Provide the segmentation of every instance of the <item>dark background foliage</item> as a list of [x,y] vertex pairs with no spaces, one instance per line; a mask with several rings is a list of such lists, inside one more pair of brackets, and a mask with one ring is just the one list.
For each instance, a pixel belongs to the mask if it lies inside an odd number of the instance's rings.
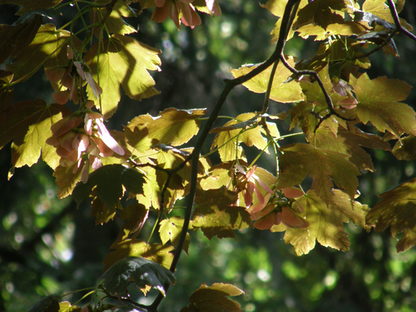
[[[343,253],[319,247],[306,256],[296,257],[289,246],[285,245],[280,234],[253,230],[238,233],[235,239],[209,240],[198,234],[193,236],[189,255],[183,255],[177,275],[177,282],[162,305],[161,311],[179,311],[186,303],[190,294],[202,283],[233,282],[247,292],[239,299],[245,311],[349,311],[414,311],[416,307],[416,265],[416,250],[411,250],[397,255],[389,233],[367,233],[350,226],[352,238],[351,250]],[[49,169],[43,164],[17,170],[11,180],[7,181],[11,150],[5,147],[0,153],[0,311],[26,311],[42,296],[93,286],[102,271],[102,259],[117,234],[116,224],[96,225],[87,206],[77,209],[71,200],[57,201],[53,178]],[[130,21],[141,30],[138,36],[143,41],[162,50],[162,72],[154,74],[161,95],[142,102],[134,102],[126,99],[113,119],[113,127],[119,128],[135,115],[146,113],[154,114],[166,107],[190,108],[212,106],[221,90],[223,79],[229,77],[228,69],[244,64],[264,61],[271,49],[269,33],[275,21],[274,17],[259,7],[257,1],[230,0],[222,2],[223,16],[205,19],[201,26],[193,30],[183,28],[178,31],[172,22],[157,24],[149,21],[149,13]],[[380,194],[406,178],[414,176],[415,168],[414,163],[400,162],[383,153],[374,153],[374,159],[377,173],[363,177],[361,183],[364,201],[371,206]],[[415,43],[400,37],[396,42],[400,53],[400,59],[380,53],[372,56],[374,75],[386,75],[416,84]],[[242,87],[236,89],[229,98],[223,113],[232,115],[260,108],[262,97],[248,92]],[[16,97],[23,99],[30,97],[51,98],[48,84],[39,73],[17,89]],[[313,54],[314,45],[295,38],[286,47],[291,52],[300,56]],[[0,23],[13,23],[16,19],[14,6],[0,5]],[[416,3],[408,1],[403,16],[415,26]],[[415,92],[407,103],[415,102]],[[277,104],[272,109],[280,110]]]

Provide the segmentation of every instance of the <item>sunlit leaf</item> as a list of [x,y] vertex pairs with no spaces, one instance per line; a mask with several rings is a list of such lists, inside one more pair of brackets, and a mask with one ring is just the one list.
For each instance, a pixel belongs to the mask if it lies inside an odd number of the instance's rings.
[[172,217],[172,218],[162,220],[160,223],[159,233],[162,243],[165,244],[170,241],[170,242],[174,242],[179,236],[181,232],[184,220],[181,218],[176,217]]
[[[276,102],[287,103],[301,101],[304,97],[299,83],[295,80],[290,80],[288,79],[293,73],[280,62],[277,68],[274,76],[272,90],[271,88],[270,98]],[[271,74],[272,65],[265,70],[243,84],[246,87],[251,91],[258,93],[264,93],[267,89]],[[247,65],[231,71],[234,77],[239,77],[248,73],[257,67],[257,65]],[[294,66],[294,61],[292,57],[288,57],[287,61],[292,66]]]
[[32,42],[27,46],[21,50],[16,58],[7,68],[14,73],[14,81],[21,81],[27,79],[37,72],[46,62],[53,62],[56,67],[59,64],[64,65],[69,62],[66,56],[66,48],[68,41],[70,38],[70,32],[63,30],[57,30],[54,24],[45,24],[40,26]]
[[113,244],[110,251],[107,255],[104,261],[104,264],[107,268],[121,259],[131,256],[136,257],[143,257],[159,264],[160,264],[166,268],[170,267],[173,257],[173,253],[174,248],[173,246],[157,244],[149,244],[145,242],[131,239]]
[[143,291],[148,287],[155,288],[164,295],[166,294],[165,286],[168,285],[173,284],[175,281],[174,275],[168,270],[157,263],[141,257],[127,257],[117,262],[107,269],[101,277],[100,285],[105,289],[108,294],[121,298],[133,295],[128,287],[133,284]]
[[353,87],[359,103],[357,106],[357,117],[365,124],[370,123],[380,131],[383,132],[387,131],[398,137],[403,133],[416,134],[416,115],[414,110],[408,105],[401,102],[407,98],[412,87],[403,81],[393,79],[389,79],[385,77],[379,77],[371,80],[365,72],[357,79],[351,76],[350,83]]
[[366,0],[363,4],[362,9],[365,13],[366,12],[373,14],[378,17],[390,23],[394,24],[394,21],[392,17],[388,6],[387,5],[385,0]]
[[368,225],[375,226],[376,231],[383,231],[389,227],[394,237],[400,237],[396,247],[398,251],[404,251],[416,245],[416,220],[415,216],[416,204],[416,179],[412,179],[387,192],[380,195],[380,199],[376,205],[369,212],[366,220]]
[[81,307],[74,305],[73,305],[68,301],[63,301],[59,302],[59,312],[82,312]]
[[315,247],[316,241],[324,246],[344,251],[348,250],[350,245],[347,233],[344,230],[344,223],[351,221],[365,228],[365,219],[366,207],[353,200],[346,194],[339,190],[332,190],[330,195],[329,202],[323,201],[316,192],[310,191],[294,203],[294,207],[299,211],[303,211],[299,215],[303,217],[310,225],[305,228],[287,228],[284,237],[285,242],[290,243],[294,248],[296,254],[301,255],[306,254]]
[[107,8],[99,8],[94,11],[94,17],[99,24],[104,18],[104,23],[108,31],[113,34],[118,34],[123,35],[135,33],[138,31],[124,20],[124,17],[130,17],[134,16],[134,15],[128,5],[122,0],[118,0],[112,7],[111,13],[108,16]]
[[[212,144],[212,149],[218,148],[218,152],[223,162],[236,160],[243,156],[243,150],[239,143],[243,143],[247,146],[253,146],[261,150],[268,152],[266,148],[268,144],[268,140],[266,137],[266,132],[258,122],[259,119],[255,113],[244,113],[235,117],[235,119],[224,124],[220,129],[225,129],[232,128],[232,126],[237,124],[250,121],[248,125],[241,128],[230,130],[225,130],[219,131]],[[274,124],[269,127],[273,127],[277,129]]]
[[234,285],[230,284],[220,283],[214,283],[210,286],[203,284],[192,294],[189,300],[189,305],[181,310],[181,312],[207,312],[216,311],[239,312],[243,311],[239,303],[227,297],[230,296],[238,296],[244,294],[244,291]]
[[50,167],[54,169],[58,166],[60,159],[59,155],[56,152],[55,147],[46,143],[47,139],[52,136],[51,126],[58,121],[62,119],[62,115],[60,111],[60,107],[52,106],[48,107],[44,106],[41,112],[43,115],[39,116],[38,122],[30,125],[22,141],[18,140],[15,140],[12,145],[12,163],[13,167],[31,166],[37,162],[40,156]]
[[96,101],[96,105],[107,119],[115,112],[121,97],[120,85],[127,96],[136,100],[140,100],[157,94],[159,92],[153,87],[155,83],[148,70],[158,70],[161,63],[158,55],[158,51],[130,37],[114,34],[109,41],[104,44],[104,49],[95,46],[87,53],[87,63],[90,67],[94,78],[103,91],[98,102],[95,97],[92,88],[88,87],[89,98]]
[[154,117],[148,114],[138,116],[132,119],[126,127],[125,127],[127,143],[133,148],[132,153],[137,155],[144,154],[153,146],[164,144],[171,146],[180,146],[189,141],[192,137],[198,133],[199,128],[197,119],[203,116],[205,113],[205,109],[184,110],[180,110],[173,108],[168,108],[161,112],[159,116]]

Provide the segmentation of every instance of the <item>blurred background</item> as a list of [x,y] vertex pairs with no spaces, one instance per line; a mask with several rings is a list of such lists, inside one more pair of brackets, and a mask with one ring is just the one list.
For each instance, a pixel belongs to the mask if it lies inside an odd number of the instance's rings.
[[[193,234],[189,255],[183,254],[177,273],[177,282],[161,305],[161,312],[178,311],[187,304],[189,295],[202,283],[231,282],[246,291],[245,295],[237,298],[246,312],[299,311],[402,311],[416,311],[416,253],[413,249],[401,254],[395,252],[395,240],[387,233],[367,233],[352,226],[347,226],[351,239],[351,250],[343,253],[317,246],[310,254],[300,257],[295,256],[290,246],[285,244],[280,233],[252,230],[236,233],[236,239],[207,239],[198,233]],[[89,207],[76,208],[70,199],[58,200],[51,170],[43,164],[17,169],[11,181],[6,181],[10,162],[10,147],[5,147],[0,153],[0,311],[26,311],[43,296],[93,286],[102,272],[102,260],[117,233],[117,226],[113,223],[98,227],[91,216]],[[162,72],[154,74],[160,95],[140,103],[125,99],[111,122],[110,128],[119,129],[136,115],[146,113],[156,114],[166,107],[188,108],[213,106],[223,86],[222,80],[229,77],[229,69],[238,67],[242,64],[260,62],[267,58],[273,48],[269,34],[277,18],[260,7],[257,1],[227,0],[221,2],[223,15],[218,17],[203,17],[203,24],[193,30],[182,27],[179,31],[170,20],[160,25],[150,21],[150,12],[129,21],[139,29],[137,39],[162,50]],[[361,178],[362,201],[370,206],[375,203],[379,194],[414,176],[416,164],[396,160],[389,154],[381,152],[373,154],[377,172]],[[400,54],[399,58],[379,53],[373,55],[370,76],[383,75],[404,80],[416,86],[415,42],[399,36],[396,41]],[[260,109],[263,98],[240,87],[233,91],[222,114],[231,115]],[[41,98],[50,102],[50,87],[41,72],[16,88],[16,99]],[[287,53],[301,57],[313,53],[314,45],[294,37],[287,47]],[[12,24],[16,19],[16,6],[0,4],[0,23]],[[416,3],[408,0],[402,16],[416,26]],[[62,23],[64,18],[47,11],[56,23]],[[413,104],[416,96],[414,92],[406,103]],[[281,109],[276,103],[271,109],[278,113]],[[282,133],[287,131],[287,125],[280,125]]]

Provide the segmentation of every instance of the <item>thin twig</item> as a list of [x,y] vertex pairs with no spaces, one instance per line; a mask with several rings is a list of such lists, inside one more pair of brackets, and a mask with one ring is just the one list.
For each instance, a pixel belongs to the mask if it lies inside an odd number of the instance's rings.
[[331,97],[330,96],[317,72],[313,70],[298,70],[291,66],[286,60],[282,54],[280,58],[285,67],[289,69],[293,74],[297,76],[306,75],[312,76],[318,84],[324,96],[329,112],[329,113],[318,119],[320,119],[317,126],[316,125],[316,129],[319,128],[319,127],[321,123],[332,115],[334,115],[343,120],[349,121],[353,121],[355,119],[352,119],[345,117],[341,115],[336,111]]

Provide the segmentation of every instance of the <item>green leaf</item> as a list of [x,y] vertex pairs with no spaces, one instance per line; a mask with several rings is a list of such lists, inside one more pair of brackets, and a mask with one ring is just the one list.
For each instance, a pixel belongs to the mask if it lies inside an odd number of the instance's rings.
[[171,218],[162,220],[160,223],[159,233],[162,244],[165,244],[170,241],[170,242],[174,243],[178,238],[181,232],[183,225],[184,220],[181,218],[177,217],[173,217]]
[[387,131],[399,138],[404,133],[416,135],[416,115],[414,110],[408,105],[400,102],[407,98],[412,87],[403,81],[393,79],[389,79],[385,77],[381,77],[371,80],[365,72],[357,79],[351,76],[350,81],[358,100],[357,111],[358,118],[365,124],[370,123],[374,125],[379,131],[383,132]]
[[237,198],[236,194],[225,189],[224,187],[218,190],[198,191],[196,197],[196,205],[191,224],[191,226],[194,230],[200,228],[209,239],[215,236],[221,237],[228,237],[233,235],[233,230],[237,230],[247,228],[250,223],[250,218],[244,207],[231,206],[236,202]]
[[368,225],[375,226],[376,231],[383,231],[388,228],[390,228],[392,235],[400,238],[396,247],[399,252],[404,251],[416,245],[416,220],[415,216],[416,204],[416,179],[412,179],[387,192],[380,195],[380,199],[376,205],[368,213],[366,221]]
[[[288,79],[292,76],[292,72],[283,65],[282,62],[279,62],[274,76],[273,83],[270,95],[270,99],[282,103],[288,103],[300,101],[304,98],[301,87],[297,81]],[[272,65],[265,70],[243,84],[247,88],[251,91],[257,93],[265,93],[271,76]],[[248,73],[255,69],[259,65],[247,65],[231,71],[234,77],[239,77]],[[294,61],[292,57],[288,57],[287,62],[293,66],[294,66]]]
[[135,100],[139,100],[150,97],[159,92],[153,87],[155,83],[148,70],[158,70],[161,62],[158,56],[160,52],[130,37],[114,34],[109,41],[103,44],[105,48],[101,49],[96,45],[87,53],[86,60],[91,70],[94,79],[103,91],[98,102],[95,98],[94,93],[89,85],[87,89],[90,99],[96,101],[96,105],[107,119],[114,114],[121,98],[120,85],[127,96]]
[[5,4],[14,4],[20,6],[20,8],[18,12],[17,13],[18,15],[22,15],[28,12],[38,10],[51,8],[63,1],[61,0],[35,0],[37,1],[29,0],[0,0],[0,5]]
[[14,73],[14,82],[19,82],[29,78],[39,70],[46,62],[51,63],[55,66],[60,65],[65,66],[69,61],[66,56],[66,46],[71,36],[69,32],[64,30],[57,30],[54,24],[45,24],[40,26],[32,42],[20,51],[16,59],[6,68]]
[[158,145],[161,147],[164,145],[173,146],[179,146],[185,144],[194,136],[198,133],[199,127],[197,119],[205,115],[205,109],[184,110],[180,110],[173,108],[168,108],[161,112],[159,116],[154,117],[148,114],[134,117],[125,128],[127,143],[132,147],[131,152],[136,156],[146,155],[151,147]]
[[339,190],[332,190],[328,200],[324,200],[313,190],[294,202],[294,208],[298,211],[302,211],[299,215],[305,219],[310,225],[305,228],[287,228],[284,237],[285,242],[293,245],[296,254],[301,255],[306,254],[315,247],[316,241],[325,246],[344,251],[348,250],[350,245],[347,233],[344,230],[344,223],[351,221],[365,228],[365,219],[366,207],[357,202],[352,200],[347,194]]
[[89,195],[93,194],[102,201],[103,204],[110,207],[116,207],[124,193],[123,186],[128,191],[134,194],[139,193],[143,191],[144,175],[136,170],[131,168],[127,168],[121,165],[115,164],[111,165],[107,165],[100,168],[91,173],[88,179],[87,183],[79,183],[74,190],[74,199],[79,203],[86,199]]
[[313,177],[312,188],[320,192],[319,194],[327,192],[333,188],[334,184],[343,190],[353,198],[356,192],[358,185],[358,181],[357,177],[360,173],[356,166],[348,160],[348,156],[341,153],[328,150],[323,150],[315,147],[309,144],[298,143],[282,149],[283,154],[280,158],[280,172],[278,184],[278,188],[288,187],[301,184],[307,176]]
[[129,288],[131,284],[135,285],[145,293],[147,287],[155,288],[164,295],[166,294],[165,285],[172,285],[175,281],[174,275],[168,270],[157,263],[141,257],[127,257],[112,265],[101,277],[100,285],[105,289],[108,294],[120,298],[129,296],[133,296]]
[[236,285],[221,283],[214,283],[210,286],[203,284],[192,294],[189,300],[189,305],[181,310],[181,312],[209,312],[216,311],[239,312],[243,311],[239,303],[227,297],[230,296],[238,296],[244,294],[244,291],[235,286]]

